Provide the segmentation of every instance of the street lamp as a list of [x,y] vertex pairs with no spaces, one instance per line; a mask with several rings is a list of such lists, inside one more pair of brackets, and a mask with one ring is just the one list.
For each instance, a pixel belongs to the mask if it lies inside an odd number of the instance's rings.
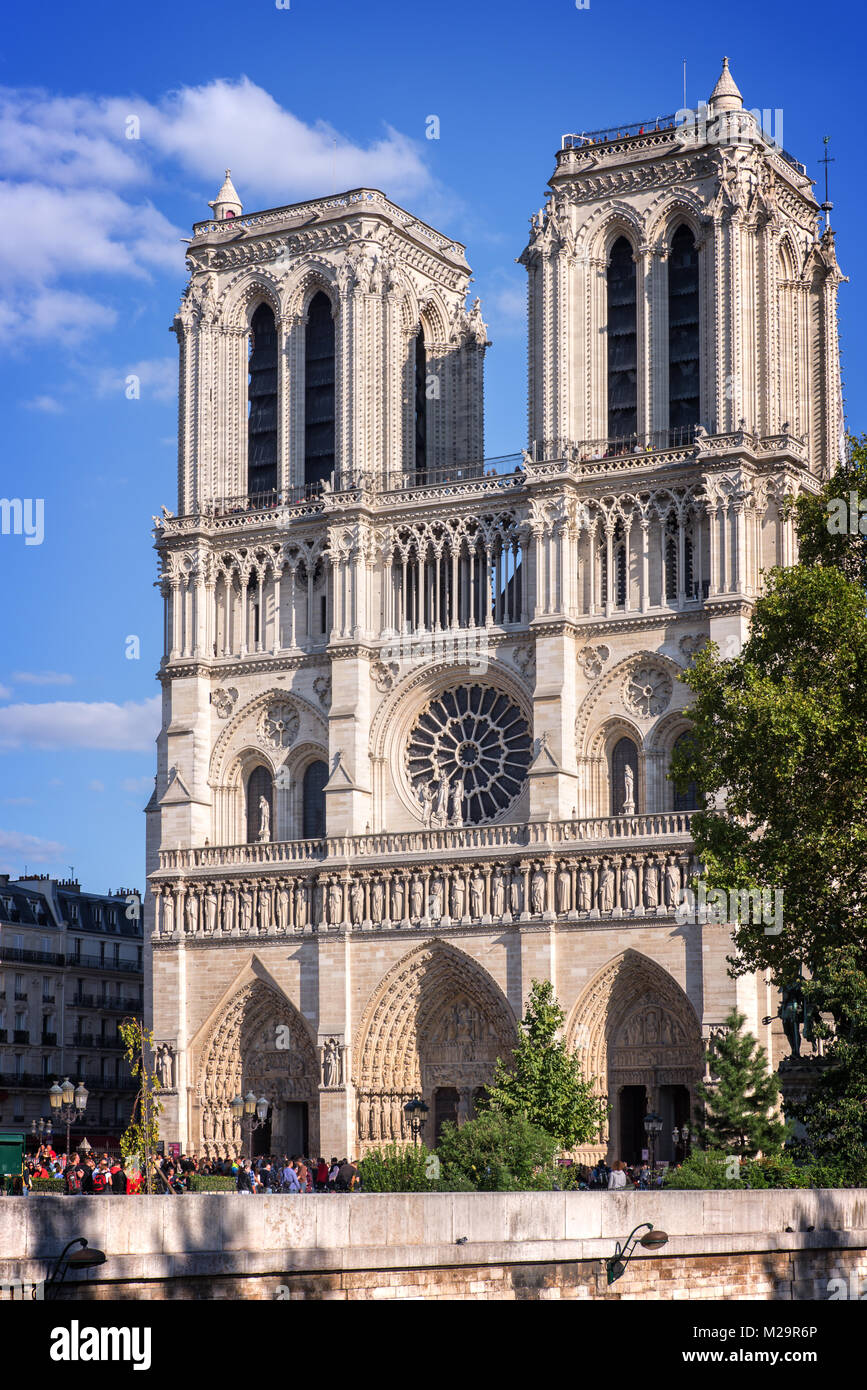
[[663,1128],[663,1120],[659,1115],[651,1111],[644,1118],[643,1124],[648,1140],[648,1144],[650,1151],[651,1179],[651,1186],[654,1182],[654,1174],[656,1145]]
[[688,1148],[691,1131],[689,1125],[685,1123],[680,1130],[676,1125],[672,1132],[672,1137],[675,1148],[675,1157],[677,1157],[678,1148],[682,1143],[684,1160],[688,1155]]
[[82,1081],[76,1089],[69,1078],[65,1078],[62,1084],[56,1083],[48,1090],[49,1100],[52,1110],[59,1121],[66,1124],[66,1152],[68,1157],[70,1150],[70,1132],[73,1119],[79,1120],[83,1117],[89,1094]]
[[413,1137],[413,1141],[416,1146],[424,1129],[429,1112],[429,1108],[421,1098],[413,1098],[403,1108]]
[[245,1097],[239,1093],[232,1102],[232,1110],[234,1119],[241,1124],[242,1138],[242,1148],[244,1144],[244,1133],[246,1132],[249,1155],[252,1160],[252,1136],[254,1132],[266,1124],[271,1103],[263,1096],[257,1100],[255,1093],[251,1089]]
[[34,1119],[31,1126],[31,1137],[38,1142],[38,1147],[41,1148],[43,1144],[51,1139],[53,1131],[53,1125],[51,1119],[46,1122],[41,1116],[38,1121]]
[[[652,1223],[647,1222],[639,1225],[632,1231],[622,1247],[618,1241],[614,1256],[606,1260],[607,1282],[609,1286],[623,1275],[638,1243],[644,1248],[653,1251],[658,1250],[668,1242],[667,1233],[653,1227]],[[646,1228],[646,1234],[638,1238],[637,1232]]]

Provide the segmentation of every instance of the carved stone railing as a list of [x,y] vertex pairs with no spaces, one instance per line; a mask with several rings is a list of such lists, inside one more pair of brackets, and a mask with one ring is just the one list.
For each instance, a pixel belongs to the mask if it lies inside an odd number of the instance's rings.
[[485,825],[446,829],[430,828],[302,840],[171,849],[159,852],[159,873],[184,872],[194,869],[216,869],[330,861],[380,860],[385,857],[441,855],[447,853],[462,855],[499,849],[556,847],[574,842],[636,842],[676,837],[689,838],[691,813],[671,811],[636,815]]
[[254,876],[165,878],[158,874],[150,880],[155,900],[154,940],[225,940],[250,937],[277,937],[310,932],[458,928],[519,923],[588,922],[610,919],[672,917],[697,866],[689,844],[633,848],[631,853],[613,852],[611,845],[573,843],[571,847],[504,851],[484,858],[384,864],[309,865]]

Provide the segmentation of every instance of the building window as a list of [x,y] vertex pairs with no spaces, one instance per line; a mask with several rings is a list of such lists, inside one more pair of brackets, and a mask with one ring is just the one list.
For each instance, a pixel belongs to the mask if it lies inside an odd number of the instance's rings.
[[[636,746],[632,739],[625,737],[619,740],[612,751],[610,785],[611,789],[610,806],[610,814],[614,816],[624,814],[625,804],[629,798],[627,792],[630,787],[634,811],[638,810],[638,758]],[[628,768],[631,772],[631,780],[627,773]]]
[[423,328],[420,324],[415,340],[415,467],[417,473],[425,475],[427,459],[427,359]]
[[328,766],[323,760],[317,760],[309,765],[304,774],[302,790],[302,836],[306,839],[322,838],[325,834],[325,803],[324,788],[328,778]]
[[305,483],[311,484],[332,479],[335,459],[335,330],[331,302],[322,291],[313,296],[308,312],[305,339]]
[[694,426],[699,422],[700,397],[699,374],[699,278],[698,253],[692,231],[685,225],[681,225],[672,238],[668,278],[669,335],[669,425],[674,431]]
[[273,312],[268,305],[262,304],[256,310],[251,319],[248,397],[248,495],[259,495],[275,491],[278,483],[277,428],[278,395],[277,390],[277,330]]
[[678,593],[678,547],[677,524],[675,518],[670,515],[666,521],[665,540],[665,595],[667,600],[676,601]]
[[[251,772],[247,785],[247,843],[256,843],[263,839],[263,833],[267,831],[264,838],[273,839],[273,779],[269,770],[263,766],[258,766]],[[263,798],[268,811],[262,805]]]
[[607,349],[608,401],[607,433],[610,439],[630,440],[637,432],[637,328],[636,269],[631,245],[624,236],[615,242],[610,255],[607,276]]
[[[673,810],[678,811],[690,811],[698,808],[698,797],[696,783],[691,780],[685,790],[681,793],[675,786]],[[693,737],[691,731],[686,731],[678,737],[673,746],[672,753],[678,748],[689,744]]]

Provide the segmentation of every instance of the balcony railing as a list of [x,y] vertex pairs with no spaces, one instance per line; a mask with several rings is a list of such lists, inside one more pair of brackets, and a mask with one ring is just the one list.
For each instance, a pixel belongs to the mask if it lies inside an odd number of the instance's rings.
[[421,829],[350,836],[332,836],[324,839],[198,847],[160,851],[159,872],[169,872],[203,868],[212,869],[242,865],[280,866],[291,863],[313,867],[325,861],[367,859],[407,855],[438,855],[450,851],[470,854],[474,851],[521,849],[542,846],[560,847],[574,842],[597,843],[690,837],[691,812],[670,811],[635,815],[473,826],[456,829]]
[[666,115],[656,116],[640,122],[633,122],[620,126],[578,133],[564,134],[561,139],[561,148],[566,149],[611,142],[617,140],[669,130],[673,131],[675,127],[675,113]]
[[30,1034],[29,1030],[22,1030],[18,1029],[13,1031],[13,1043],[18,1044],[28,1044],[30,1040]]
[[286,489],[271,489],[264,492],[217,498],[207,509],[208,513],[218,517],[240,514],[247,512],[273,510],[283,507],[301,506],[321,499],[323,492],[321,483],[302,485]]
[[109,1036],[90,1034],[74,1035],[69,1046],[88,1048],[111,1049],[122,1049],[125,1045],[119,1035]]
[[109,997],[103,998],[93,995],[76,993],[72,998],[71,1003],[74,1007],[93,1008],[104,1011],[113,1012],[134,1013],[143,1009],[143,1003],[142,999],[132,998]]
[[68,961],[70,967],[111,971],[120,971],[128,973],[141,973],[143,967],[135,961],[117,960],[104,960],[97,956],[83,955],[72,955]]
[[0,944],[0,960],[17,961],[28,963],[52,965],[63,965],[66,960],[62,953],[38,951],[20,948],[11,948]]

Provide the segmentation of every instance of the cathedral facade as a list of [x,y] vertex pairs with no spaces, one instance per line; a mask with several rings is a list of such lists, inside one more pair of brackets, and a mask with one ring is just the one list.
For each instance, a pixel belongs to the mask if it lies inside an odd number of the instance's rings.
[[429,1105],[428,1143],[444,1119],[470,1116],[498,1057],[508,1057],[532,980],[549,978],[567,1015],[567,1038],[610,1105],[609,1123],[582,1155],[638,1158],[648,1108],[664,1118],[659,1156],[674,1157],[673,1129],[690,1120],[705,1046],[735,1003],[773,1056],[768,982],[727,975],[731,927],[683,913],[683,891],[697,868],[689,829],[694,792],[678,793],[667,776],[673,748],[689,729],[685,668],[708,637],[728,656],[740,650],[765,570],[795,560],[795,532],[783,499],[816,487],[836,462],[841,430],[836,255],[804,168],[763,134],[725,66],[702,118],[565,137],[521,260],[528,275],[529,446],[508,459],[484,460],[483,376],[488,335],[462,247],[369,188],[246,216],[229,176],[189,245],[189,283],[174,323],[180,357],[178,513],[160,517],[155,534],[166,626],[156,790],[149,805],[146,919],[154,1035],[164,1061],[162,1137],[205,1153],[235,1153],[246,1140],[231,1103],[249,1092],[268,1101],[268,1119],[252,1138],[259,1151],[353,1154],[410,1135],[403,1107],[416,1096]]

